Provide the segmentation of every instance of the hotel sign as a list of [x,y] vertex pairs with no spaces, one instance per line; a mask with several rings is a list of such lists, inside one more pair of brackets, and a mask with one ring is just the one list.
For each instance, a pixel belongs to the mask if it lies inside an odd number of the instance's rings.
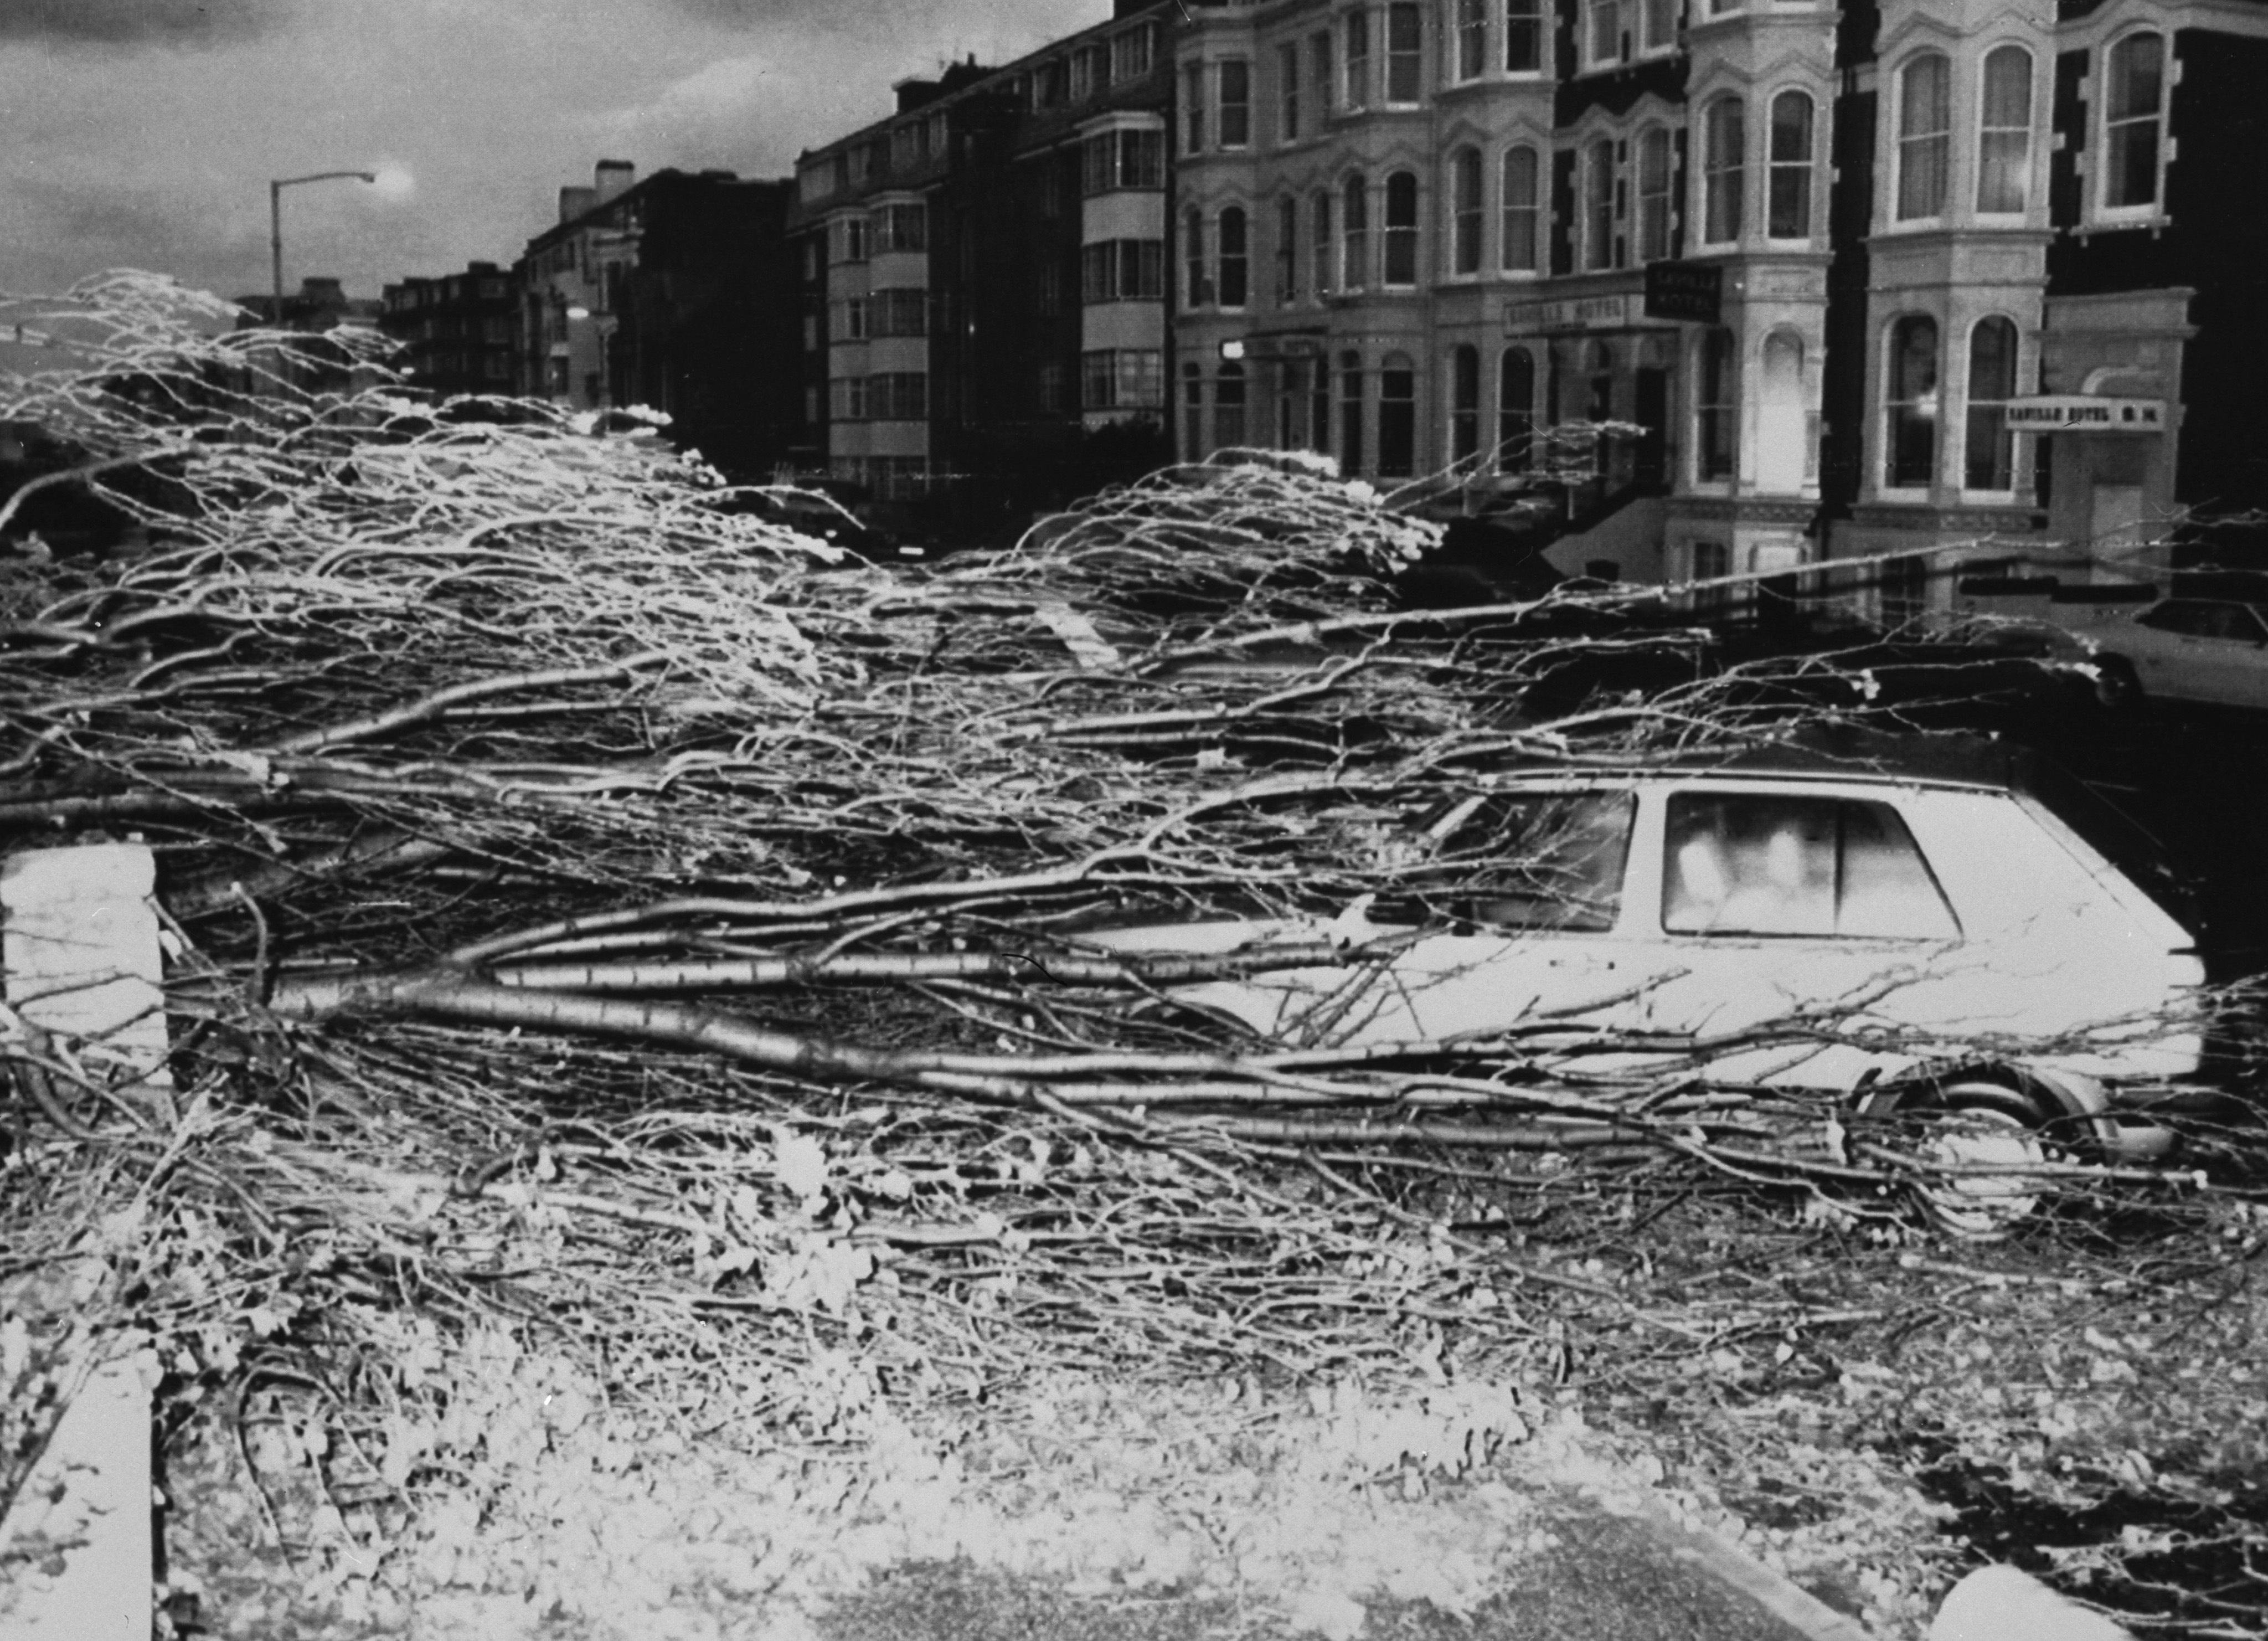
[[1516,300],[1506,302],[1504,312],[1504,329],[1506,335],[1619,330],[1646,327],[1642,299],[1631,293],[1551,300]]
[[1657,260],[1645,266],[1644,313],[1650,318],[1716,325],[1721,322],[1723,270],[1719,265]]
[[2154,433],[2167,430],[2166,403],[2163,400],[2113,398],[2080,395],[2029,396],[2007,403],[2005,425],[2012,431],[2036,432],[2077,432]]

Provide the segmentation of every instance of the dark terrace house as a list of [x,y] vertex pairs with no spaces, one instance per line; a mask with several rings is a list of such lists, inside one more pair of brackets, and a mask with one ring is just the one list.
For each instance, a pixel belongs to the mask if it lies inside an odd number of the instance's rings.
[[460,273],[434,277],[410,277],[384,288],[380,327],[384,334],[404,346],[400,366],[407,371],[411,383],[442,395],[511,393],[513,389],[513,345],[517,306],[508,274],[493,262],[474,262]]
[[973,529],[1149,470],[1167,460],[1167,150],[1173,5],[1120,5],[1113,18],[998,70],[956,63],[937,80],[900,84],[897,115],[800,157],[793,218],[804,277],[805,406],[813,463],[890,499],[925,499],[944,519]]
[[591,187],[562,188],[560,223],[531,240],[516,267],[518,373],[521,392],[585,411],[649,407],[672,418],[672,435],[737,479],[767,479],[787,461],[799,430],[796,295],[793,263],[784,231],[790,184],[783,181],[744,181],[727,172],[662,172],[638,182],[626,162],[603,161]]

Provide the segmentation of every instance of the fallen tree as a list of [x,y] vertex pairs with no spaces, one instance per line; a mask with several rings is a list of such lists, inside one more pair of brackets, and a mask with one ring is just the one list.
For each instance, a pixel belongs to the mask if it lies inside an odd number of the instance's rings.
[[[220,309],[146,277],[116,276],[22,315],[69,366],[21,381],[4,412],[53,428],[85,454],[70,477],[137,522],[136,538],[101,554],[57,554],[19,536],[0,568],[0,823],[13,845],[129,836],[156,853],[170,933],[173,1091],[122,1094],[90,1051],[15,1031],[18,1271],[104,1250],[85,1279],[184,1376],[319,1382],[349,1430],[428,1395],[397,1368],[411,1342],[497,1320],[600,1350],[618,1394],[666,1400],[682,1376],[757,1376],[777,1419],[815,1441],[843,1434],[846,1401],[814,1377],[818,1336],[870,1375],[976,1386],[993,1372],[1091,1361],[1137,1336],[1145,1371],[1344,1371],[1469,1350],[1535,1367],[1569,1347],[1523,1291],[1580,1300],[1590,1326],[1705,1344],[1727,1330],[1802,1325],[1784,1302],[1699,1321],[1590,1275],[1526,1260],[1496,1233],[1564,1188],[1791,1188],[1853,1225],[1893,1223],[1928,1164],[1813,1099],[1709,1080],[1728,1042],[1642,1041],[1548,1017],[1498,1042],[1300,1053],[1259,1047],[1167,1006],[1169,988],[1256,959],[1110,956],[1079,940],[1097,924],[1236,917],[1329,919],[1368,896],[1454,901],[1508,863],[1446,879],[1406,824],[1506,765],[1642,759],[1786,733],[1787,705],[1756,706],[1755,676],[1695,666],[1696,638],[1636,591],[1591,587],[1513,604],[1410,611],[1392,586],[1439,530],[1299,460],[1178,469],[1042,522],[1010,551],[886,571],[792,534],[662,440],[524,403],[423,400],[358,357],[353,384],[310,388],[291,339],[213,331]],[[1381,961],[1395,937],[1372,933],[1270,954],[1278,964]],[[2043,1164],[2036,1174],[2108,1190],[2118,1170]],[[1585,1057],[1647,1052],[1645,1071],[1584,1076]],[[1794,1016],[1743,1040],[1833,1032],[1834,1020]]]

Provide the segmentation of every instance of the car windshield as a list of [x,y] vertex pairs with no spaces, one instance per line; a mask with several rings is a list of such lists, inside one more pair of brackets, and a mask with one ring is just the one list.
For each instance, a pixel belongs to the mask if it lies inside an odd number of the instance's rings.
[[1613,928],[1618,914],[1636,801],[1629,790],[1594,790],[1566,793],[1490,794],[1460,802],[1424,829],[1438,844],[1433,867],[1465,891],[1458,911],[1476,922],[1498,927],[1599,932]]
[[1956,939],[1959,928],[1911,835],[1894,809],[1887,803],[1810,795],[1698,792],[1674,794],[1668,807],[1662,925],[1672,934]]

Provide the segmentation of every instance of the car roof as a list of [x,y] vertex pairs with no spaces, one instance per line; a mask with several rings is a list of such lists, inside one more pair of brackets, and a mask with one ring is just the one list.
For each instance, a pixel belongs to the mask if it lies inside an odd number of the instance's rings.
[[1976,736],[1896,734],[1851,726],[1814,726],[1771,741],[1673,751],[1662,755],[1570,765],[1563,763],[1504,771],[1499,780],[1512,782],[1598,776],[1661,780],[1718,774],[1949,787],[2008,792],[2031,792],[2045,780],[2044,762],[2027,749]]

